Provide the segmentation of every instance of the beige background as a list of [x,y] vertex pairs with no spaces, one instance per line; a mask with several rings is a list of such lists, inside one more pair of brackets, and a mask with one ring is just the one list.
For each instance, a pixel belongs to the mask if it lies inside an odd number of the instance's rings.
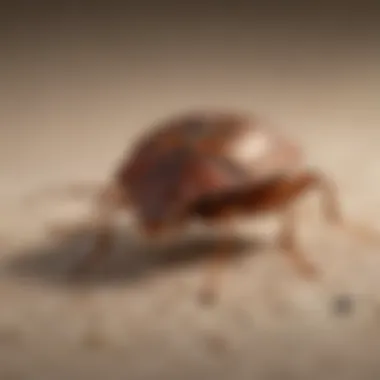
[[[110,259],[101,280],[79,289],[59,280],[84,246],[86,236],[76,236],[63,243],[49,235],[49,225],[79,221],[89,211],[89,203],[57,198],[42,200],[34,209],[22,202],[28,194],[78,181],[103,181],[132,141],[156,118],[192,108],[214,106],[247,110],[268,117],[304,145],[310,162],[335,177],[347,215],[380,228],[379,163],[380,157],[380,49],[377,10],[317,9],[307,11],[294,5],[292,15],[283,9],[247,9],[237,4],[228,10],[182,7],[182,11],[162,6],[151,9],[149,18],[138,8],[92,11],[87,8],[56,12],[36,8],[4,15],[1,64],[0,193],[1,276],[0,281],[0,379],[183,379],[378,379],[380,375],[379,247],[364,244],[351,236],[328,229],[320,223],[316,207],[304,202],[304,231],[308,257],[321,268],[320,282],[308,283],[297,277],[287,261],[271,248],[271,234],[267,234],[269,245],[257,250],[258,254],[245,256],[227,272],[218,306],[205,311],[196,304],[196,292],[202,278],[202,265],[149,267],[151,253],[144,243],[121,236],[120,256],[128,250],[128,260]],[[354,313],[340,317],[332,312],[332,300],[338,294],[351,294],[355,302]],[[187,243],[170,247],[173,254],[184,255]],[[244,229],[248,235],[262,230],[247,223]],[[206,249],[207,244],[192,242],[192,251]]]

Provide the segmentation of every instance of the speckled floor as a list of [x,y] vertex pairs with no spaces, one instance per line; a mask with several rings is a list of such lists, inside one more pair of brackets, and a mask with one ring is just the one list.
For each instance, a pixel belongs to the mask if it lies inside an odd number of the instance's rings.
[[[333,22],[328,23],[318,38],[316,21],[302,37],[285,23],[274,28],[258,23],[254,28],[247,16],[228,28],[223,15],[215,16],[214,29],[207,29],[207,22],[200,18],[196,44],[185,23],[163,27],[149,34],[149,22],[131,26],[135,34],[129,35],[121,17],[106,25],[99,20],[87,23],[71,15],[70,22],[52,23],[50,33],[18,34],[2,59],[0,91],[4,107],[0,115],[0,207],[0,379],[56,380],[65,379],[270,379],[377,380],[380,376],[380,248],[322,224],[313,195],[302,202],[302,242],[309,258],[321,269],[318,280],[310,283],[298,277],[284,256],[273,247],[272,220],[246,221],[239,231],[246,255],[240,255],[226,272],[218,303],[213,308],[201,308],[196,297],[204,269],[201,260],[162,261],[157,258],[168,254],[181,257],[206,251],[216,236],[200,232],[154,250],[125,229],[120,229],[117,252],[87,284],[75,285],[63,277],[92,234],[83,230],[59,239],[50,228],[83,220],[91,208],[89,200],[43,199],[34,207],[23,202],[28,195],[52,186],[82,181],[103,181],[137,134],[158,117],[189,108],[216,106],[249,110],[270,118],[305,146],[311,165],[320,167],[335,178],[347,216],[380,229],[380,144],[380,55],[372,28],[354,28],[350,37],[343,33],[332,38]],[[263,243],[255,247],[256,238]],[[170,26],[179,31],[173,35]]]

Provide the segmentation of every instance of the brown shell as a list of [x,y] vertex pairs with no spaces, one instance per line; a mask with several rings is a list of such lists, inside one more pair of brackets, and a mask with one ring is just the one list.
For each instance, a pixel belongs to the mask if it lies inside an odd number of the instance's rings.
[[156,224],[160,225],[173,223],[180,218],[190,203],[204,195],[209,195],[213,192],[228,191],[257,183],[269,177],[285,174],[295,168],[300,159],[299,148],[262,125],[259,120],[239,113],[238,112],[195,112],[177,116],[152,126],[147,134],[138,143],[131,155],[122,164],[117,174],[117,178],[137,211],[142,223],[146,225]]

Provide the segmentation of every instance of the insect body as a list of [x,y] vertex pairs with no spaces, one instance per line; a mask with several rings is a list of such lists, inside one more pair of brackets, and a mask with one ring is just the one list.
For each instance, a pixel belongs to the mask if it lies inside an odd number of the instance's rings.
[[[246,216],[275,211],[284,218],[279,236],[279,244],[292,260],[298,270],[305,275],[315,275],[315,267],[305,259],[295,239],[296,226],[295,201],[310,190],[318,188],[321,192],[324,215],[330,223],[345,225],[339,209],[336,192],[331,182],[320,172],[307,167],[300,147],[265,125],[257,118],[237,112],[215,111],[204,112],[200,111],[174,116],[151,126],[148,133],[141,137],[134,149],[121,162],[111,183],[103,193],[97,220],[97,239],[94,251],[88,253],[76,269],[80,272],[87,269],[106,254],[111,240],[111,221],[114,211],[123,208],[131,208],[141,229],[146,236],[153,239],[171,231],[179,232],[192,220],[199,219],[211,224],[228,225],[232,217]],[[200,293],[210,299],[216,293],[218,278],[213,270],[214,276],[206,275],[206,280]],[[212,257],[213,268],[220,268],[225,259],[224,247],[215,247],[215,253]]]

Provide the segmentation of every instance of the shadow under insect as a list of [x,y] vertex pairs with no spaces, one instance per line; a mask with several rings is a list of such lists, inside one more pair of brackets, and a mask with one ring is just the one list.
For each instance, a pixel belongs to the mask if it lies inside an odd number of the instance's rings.
[[103,284],[127,283],[139,281],[155,273],[176,270],[206,262],[215,250],[216,245],[224,245],[229,247],[226,253],[234,260],[240,258],[261,246],[263,242],[256,240],[248,240],[235,235],[223,236],[212,234],[188,234],[173,240],[153,245],[146,241],[140,239],[130,231],[115,231],[115,244],[101,264],[92,270],[79,276],[72,277],[72,271],[84,253],[85,254],[94,235],[94,231],[82,228],[67,234],[63,237],[43,246],[34,247],[27,251],[17,252],[5,265],[7,275],[57,285],[71,286],[90,285],[94,286]]

